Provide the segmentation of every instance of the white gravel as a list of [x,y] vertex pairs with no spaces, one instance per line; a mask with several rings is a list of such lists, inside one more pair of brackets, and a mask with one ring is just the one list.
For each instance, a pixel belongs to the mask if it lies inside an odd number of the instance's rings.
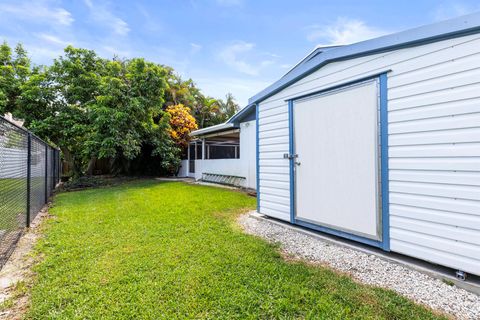
[[238,220],[247,233],[253,234],[275,243],[279,243],[284,252],[297,258],[326,265],[336,270],[350,274],[353,278],[362,283],[391,289],[406,297],[431,308],[448,314],[458,319],[480,319],[480,297],[465,290],[447,284],[439,280],[422,273],[383,259],[375,255],[366,253],[316,238],[266,219],[257,219],[248,214],[243,216]]

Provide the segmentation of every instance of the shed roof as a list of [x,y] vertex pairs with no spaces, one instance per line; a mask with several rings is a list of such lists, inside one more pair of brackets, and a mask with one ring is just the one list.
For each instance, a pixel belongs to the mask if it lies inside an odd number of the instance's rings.
[[457,37],[463,36],[480,32],[480,12],[448,20],[415,28],[400,32],[344,46],[317,46],[276,82],[258,93],[249,99],[247,106],[242,109],[233,116],[225,123],[194,131],[190,134],[195,136],[202,135],[207,133],[218,132],[232,128],[237,127],[239,122],[252,112],[256,104],[277,93],[295,82],[319,69],[329,63],[339,61],[405,48],[416,46]]
[[249,99],[248,108],[280,91],[286,87],[331,62],[345,60],[378,53],[416,46],[452,38],[480,32],[480,12],[436,23],[427,25],[388,35],[344,46],[333,48],[314,55],[310,54],[280,79],[265,89],[261,91]]

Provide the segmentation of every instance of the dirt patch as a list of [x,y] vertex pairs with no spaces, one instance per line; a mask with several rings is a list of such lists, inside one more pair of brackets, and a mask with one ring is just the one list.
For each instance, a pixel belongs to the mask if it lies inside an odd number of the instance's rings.
[[0,320],[4,320],[21,319],[28,307],[29,299],[28,293],[33,277],[32,266],[38,261],[38,257],[36,257],[32,254],[34,246],[41,236],[39,228],[43,221],[49,218],[48,209],[46,205],[37,215],[32,223],[30,228],[25,231],[19,240],[15,249],[9,259],[0,272]]

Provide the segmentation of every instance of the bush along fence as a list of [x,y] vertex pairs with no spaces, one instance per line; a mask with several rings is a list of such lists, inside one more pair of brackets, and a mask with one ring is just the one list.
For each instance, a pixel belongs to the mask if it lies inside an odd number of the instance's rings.
[[29,226],[37,214],[47,202],[60,179],[61,167],[59,150],[50,146],[32,133],[0,116],[0,269],[4,265],[13,251],[17,242],[25,228]]

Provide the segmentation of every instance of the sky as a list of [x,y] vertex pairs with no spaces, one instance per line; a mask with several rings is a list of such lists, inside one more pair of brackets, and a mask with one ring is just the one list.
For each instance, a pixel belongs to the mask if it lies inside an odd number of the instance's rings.
[[471,0],[442,1],[424,0],[409,1],[301,0],[290,1],[242,0],[160,0],[156,1],[98,0],[0,0],[0,40],[6,40],[12,47],[19,41],[25,46],[34,64],[48,65],[62,53],[63,48],[70,44],[76,47],[93,49],[102,57],[111,58],[115,55],[124,58],[142,57],[151,61],[171,66],[185,79],[191,78],[205,94],[221,99],[230,91],[241,105],[245,106],[249,98],[278,79],[317,45],[348,44],[473,12],[480,11],[480,2]]

